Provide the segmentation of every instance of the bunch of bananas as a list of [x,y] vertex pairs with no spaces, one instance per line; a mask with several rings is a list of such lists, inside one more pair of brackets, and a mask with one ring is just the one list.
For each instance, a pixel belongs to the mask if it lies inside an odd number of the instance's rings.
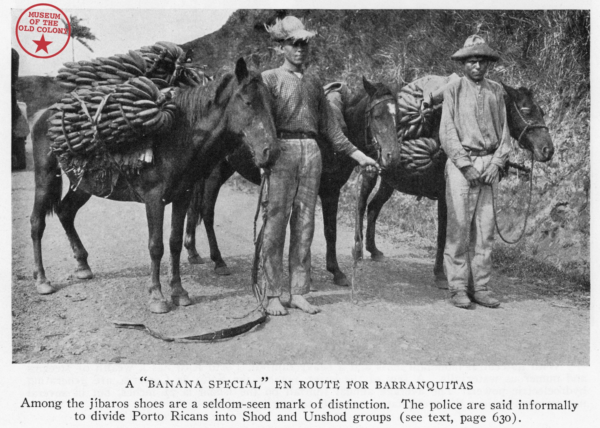
[[59,69],[57,77],[58,83],[66,89],[72,90],[79,89],[90,89],[93,87],[113,85],[121,84],[132,78],[146,75],[146,61],[139,52],[130,50],[128,54],[120,54],[106,58],[97,58],[90,61],[68,62],[63,64],[63,68]]
[[146,61],[147,65],[147,71],[146,75],[165,80],[172,86],[178,86],[182,84],[189,86],[196,86],[205,84],[208,78],[204,73],[197,68],[192,66],[186,52],[179,46],[171,42],[158,42],[153,45],[140,48],[140,53]]
[[167,87],[161,90],[153,81],[143,76],[128,79],[125,83],[77,89],[62,99],[54,107],[57,111],[49,120],[48,137],[53,140],[52,148],[55,152],[90,153],[101,143],[111,150],[125,143],[129,144],[145,135],[169,130],[174,122],[177,107],[172,101],[173,88]]
[[106,58],[96,58],[89,61],[70,62],[64,63],[56,78],[59,84],[67,90],[88,89],[103,86],[123,84],[130,79],[142,76],[150,78],[160,89],[183,84],[190,86],[196,86],[205,84],[208,78],[203,72],[189,63],[186,54],[179,46],[169,42],[159,42],[152,46],[143,47],[139,50],[131,50],[126,54],[119,54]]
[[397,132],[399,140],[419,138],[425,135],[429,135],[429,127],[430,119],[434,112],[435,107],[432,107],[432,103],[424,101],[422,91],[418,88],[411,88],[405,85],[398,94],[397,101],[400,115]]
[[401,142],[400,153],[400,162],[407,170],[420,175],[430,168],[440,154],[440,147],[436,140],[432,138],[420,138],[418,139],[404,140]]

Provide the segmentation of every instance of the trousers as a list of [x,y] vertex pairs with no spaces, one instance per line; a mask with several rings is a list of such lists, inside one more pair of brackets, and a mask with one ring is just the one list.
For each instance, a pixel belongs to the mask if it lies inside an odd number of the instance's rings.
[[[468,182],[460,170],[448,159],[445,172],[446,184],[447,217],[446,242],[444,253],[444,264],[450,291],[467,291],[471,275],[474,291],[486,291],[492,269],[492,262],[491,257],[494,238],[494,218],[492,196],[492,186],[485,184],[480,184],[475,187],[470,187]],[[473,157],[473,166],[481,173],[489,165],[492,155]]]
[[[267,218],[264,233],[261,259],[263,284],[266,288],[268,297],[279,297],[286,301],[290,294],[303,295],[309,293],[311,278],[311,248],[315,225],[315,210],[320,182],[322,166],[320,150],[315,140],[307,139],[284,140],[280,140],[281,153],[271,170]],[[283,256],[288,222],[290,226],[289,270],[289,281],[284,281],[283,268]]]

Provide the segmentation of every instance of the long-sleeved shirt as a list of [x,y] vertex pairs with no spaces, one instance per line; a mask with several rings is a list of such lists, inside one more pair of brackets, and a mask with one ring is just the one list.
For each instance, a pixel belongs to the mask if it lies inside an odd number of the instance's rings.
[[500,84],[486,79],[476,83],[464,77],[451,84],[445,89],[440,130],[440,141],[443,149],[458,169],[472,165],[468,150],[494,152],[491,162],[500,167],[504,166],[512,147],[506,116],[506,108],[504,100],[504,90]]
[[300,77],[290,70],[282,67],[276,69],[268,70],[262,73],[263,80],[273,96],[275,124],[277,131],[312,133],[325,137],[332,145],[334,150],[339,153],[349,155],[358,149],[346,138],[336,120],[329,104],[326,99],[322,85],[318,78],[309,74],[304,74]]

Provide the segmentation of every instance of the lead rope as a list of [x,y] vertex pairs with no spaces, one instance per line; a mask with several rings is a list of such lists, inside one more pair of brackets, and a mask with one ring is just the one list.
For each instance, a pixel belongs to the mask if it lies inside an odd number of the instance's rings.
[[[260,264],[264,232],[267,222],[268,216],[268,212],[270,180],[270,170],[264,169],[261,179],[261,185],[257,207],[254,219],[253,234],[255,250],[251,275],[252,281],[252,287],[253,293],[259,306],[254,310],[260,309],[263,314],[267,312],[264,303],[266,296],[266,280],[261,287],[258,283],[258,273],[260,268]],[[263,212],[263,222],[257,238],[256,231],[256,226],[261,207]]]
[[510,244],[515,244],[521,240],[526,232],[526,228],[530,212],[531,204],[532,200],[533,182],[533,177],[534,155],[531,151],[531,164],[529,186],[529,192],[528,201],[524,224],[522,230],[520,234],[516,240],[512,241],[507,240],[502,234],[499,227],[497,219],[496,202],[495,200],[496,198],[493,185],[491,185],[492,195],[492,199],[494,218],[495,226],[499,236],[505,243]]
[[356,198],[355,219],[355,233],[353,257],[353,265],[351,281],[351,302],[357,304],[354,297],[356,289],[356,275],[358,263],[359,255],[358,257],[359,251],[362,251],[363,247],[363,243],[362,236],[360,232],[361,224],[360,225],[359,204],[359,200],[362,187],[363,177],[363,172],[361,168],[358,173],[355,200]]
[[[133,329],[142,331],[155,338],[168,342],[214,342],[234,337],[247,332],[259,325],[267,321],[268,317],[264,304],[266,296],[266,281],[264,286],[258,285],[258,274],[262,244],[267,217],[267,211],[269,199],[270,171],[265,169],[262,175],[260,192],[256,212],[254,219],[254,235],[255,251],[252,269],[252,286],[253,292],[258,304],[253,310],[240,317],[230,317],[234,319],[242,319],[247,317],[257,311],[261,311],[261,316],[257,319],[236,327],[224,329],[209,333],[199,335],[181,336],[167,336],[153,330],[141,323],[113,321],[115,327],[120,328]],[[262,206],[263,212],[263,223],[257,238],[256,231],[256,224]]]

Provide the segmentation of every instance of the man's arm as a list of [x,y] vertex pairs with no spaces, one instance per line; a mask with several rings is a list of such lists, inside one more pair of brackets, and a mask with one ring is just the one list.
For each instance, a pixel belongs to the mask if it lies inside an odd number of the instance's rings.
[[345,154],[349,156],[356,161],[363,167],[372,166],[380,170],[378,163],[358,149],[351,143],[343,133],[339,124],[335,117],[331,107],[325,96],[324,92],[321,87],[319,98],[319,131],[332,145],[335,152]]
[[502,133],[499,145],[491,160],[490,164],[482,174],[481,179],[484,183],[489,184],[495,183],[499,181],[500,173],[500,169],[503,168],[512,149],[511,139],[507,120],[506,107],[503,95],[503,88],[501,92],[495,91],[497,99],[497,105],[500,119],[502,122]]

